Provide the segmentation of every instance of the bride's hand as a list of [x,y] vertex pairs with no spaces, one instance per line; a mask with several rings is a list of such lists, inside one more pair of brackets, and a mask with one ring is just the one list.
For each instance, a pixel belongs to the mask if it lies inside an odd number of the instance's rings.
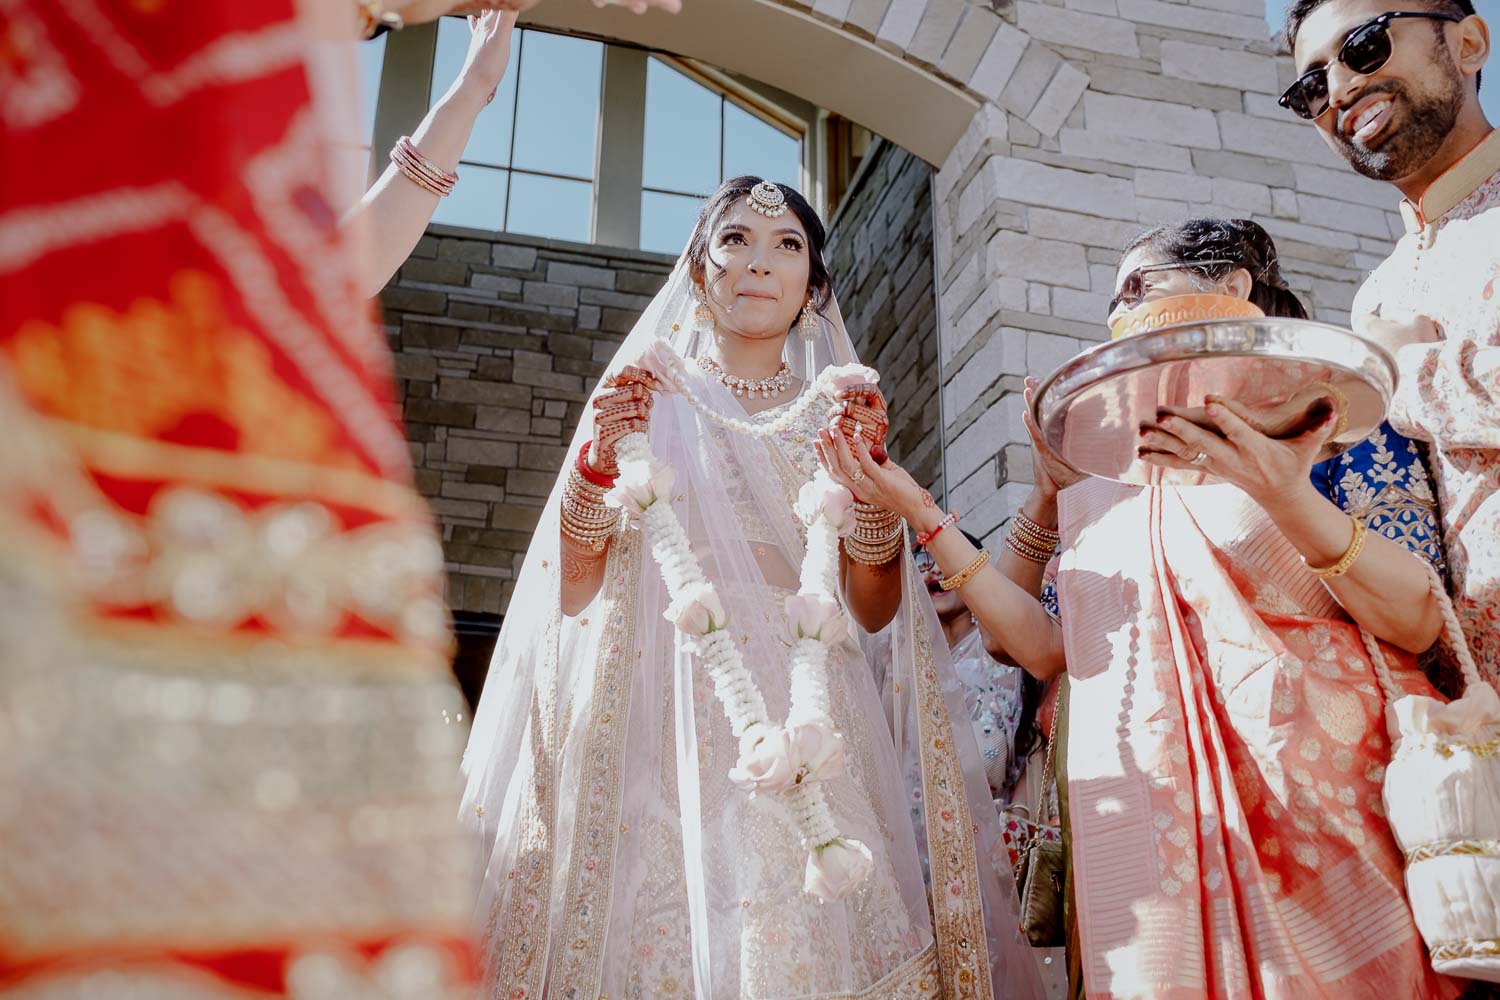
[[661,388],[654,375],[641,368],[626,365],[617,375],[609,377],[605,383],[614,390],[598,395],[591,404],[595,408],[594,437],[588,460],[590,465],[602,475],[613,476],[619,473],[615,450],[619,440],[632,432],[647,432],[655,392]]
[[880,465],[873,458],[863,435],[855,436],[852,449],[845,437],[825,429],[820,431],[814,446],[820,461],[833,479],[850,490],[858,500],[892,511],[910,520],[922,508],[935,506],[930,494],[917,483],[904,468],[891,459]]
[[834,404],[827,412],[829,430],[842,438],[852,446],[856,438],[863,438],[877,465],[888,461],[886,441],[889,425],[887,404],[876,385],[867,383],[840,391],[836,396]]
[[469,16],[471,39],[464,66],[460,72],[457,85],[471,87],[491,100],[505,75],[509,59],[513,31],[518,15],[514,10],[491,10]]

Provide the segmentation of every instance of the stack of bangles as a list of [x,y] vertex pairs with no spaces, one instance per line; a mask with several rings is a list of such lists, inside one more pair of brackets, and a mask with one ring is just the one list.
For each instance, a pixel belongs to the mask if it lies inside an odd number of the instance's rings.
[[1044,527],[1028,517],[1022,511],[1017,511],[1012,521],[1005,541],[1008,548],[1019,557],[1032,562],[1044,565],[1049,562],[1060,541],[1060,533]]
[[601,475],[587,463],[591,442],[585,442],[569,472],[569,477],[562,496],[560,521],[562,534],[576,543],[595,552],[601,552],[617,529],[620,521],[620,509],[605,505],[604,493],[613,486],[614,478]]
[[855,526],[853,532],[845,538],[845,550],[851,560],[864,565],[884,565],[901,552],[905,545],[905,531],[898,515],[879,506],[856,501],[854,505]]
[[456,172],[445,171],[419,152],[408,136],[402,136],[390,151],[389,158],[407,178],[420,187],[440,197],[450,194],[458,179]]

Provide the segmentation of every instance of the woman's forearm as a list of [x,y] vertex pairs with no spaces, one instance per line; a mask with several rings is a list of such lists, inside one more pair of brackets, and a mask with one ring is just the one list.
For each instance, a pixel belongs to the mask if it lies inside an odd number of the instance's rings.
[[846,605],[855,622],[865,631],[871,633],[880,631],[892,620],[899,609],[902,597],[900,549],[894,557],[881,565],[867,565],[848,558],[847,554],[841,555],[841,574]]
[[602,586],[608,555],[608,547],[599,552],[578,544],[563,534],[561,540],[561,602],[563,614],[570,617],[578,615],[594,600]]
[[[1040,594],[1046,565],[1017,555],[1007,544],[998,544],[993,553],[992,563],[998,571],[1024,591],[1031,594]],[[1021,507],[1021,512],[1045,529],[1056,530],[1058,521],[1057,507],[1055,495],[1050,497],[1034,490]]]
[[[998,643],[1011,661],[1039,679],[1048,679],[1065,671],[1065,662],[1061,627],[1046,611],[1034,593],[1024,590],[991,564],[984,567],[958,590],[965,604],[978,622],[987,639]],[[943,530],[925,546],[946,577],[952,576],[971,564],[980,552],[959,531]],[[922,531],[931,531],[943,516],[936,509],[913,512],[913,526]],[[1040,572],[1037,573],[1037,590],[1040,586]]]
[[[1423,652],[1435,641],[1442,627],[1441,608],[1429,589],[1428,578],[1420,556],[1375,532],[1367,532],[1363,550],[1345,574],[1324,580],[1327,588],[1356,623],[1377,637],[1410,652]],[[1310,483],[1285,500],[1264,506],[1276,525],[1311,566],[1325,567],[1337,563],[1349,548],[1353,538],[1352,517],[1322,495]]]
[[[441,198],[410,180],[392,162],[349,215],[347,223],[363,230],[364,251],[358,273],[361,294],[373,298],[409,256],[426,229]],[[446,172],[455,172],[478,115],[489,99],[489,92],[461,77],[428,113],[411,138],[420,154]]]

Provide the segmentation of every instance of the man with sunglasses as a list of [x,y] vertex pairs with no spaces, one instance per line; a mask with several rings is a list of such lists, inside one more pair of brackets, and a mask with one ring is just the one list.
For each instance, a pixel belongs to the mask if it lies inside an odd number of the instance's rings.
[[1438,485],[1454,602],[1470,648],[1489,680],[1500,683],[1500,134],[1488,122],[1478,100],[1481,70],[1489,53],[1489,31],[1469,0],[1292,0],[1285,30],[1300,75],[1281,97],[1281,105],[1313,123],[1327,143],[1363,175],[1393,184],[1400,192],[1405,235],[1359,291],[1352,310],[1355,329],[1394,351],[1400,379],[1389,420],[1400,432],[1429,443]]

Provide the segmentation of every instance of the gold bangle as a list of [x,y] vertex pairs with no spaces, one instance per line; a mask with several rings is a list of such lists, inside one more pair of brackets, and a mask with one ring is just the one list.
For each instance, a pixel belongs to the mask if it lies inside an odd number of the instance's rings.
[[986,549],[982,549],[969,565],[952,576],[944,579],[940,583],[940,587],[944,592],[955,590],[967,583],[982,568],[990,561],[990,552]]
[[845,551],[851,560],[859,564],[877,566],[886,564],[898,555],[904,546],[904,532],[898,532],[885,542],[883,547],[860,543],[852,539],[846,539]]
[[1061,535],[1057,530],[1045,528],[1018,509],[1013,523],[1016,527],[1012,530],[1019,530],[1033,536],[1037,542],[1049,542],[1054,546],[1060,542]]
[[1057,542],[1040,539],[1026,533],[1024,529],[1013,526],[1007,535],[1007,541],[1013,541],[1024,546],[1040,555],[1049,555],[1057,549]]
[[1041,565],[1046,565],[1051,559],[1051,553],[1035,548],[1020,540],[1013,534],[1006,537],[1005,543],[1010,550],[1018,556],[1028,561]]
[[1321,579],[1329,579],[1342,576],[1351,568],[1361,553],[1365,543],[1367,528],[1363,520],[1352,515],[1353,535],[1347,550],[1337,562],[1327,567],[1317,567],[1307,562],[1305,555],[1302,559],[1308,570]]

